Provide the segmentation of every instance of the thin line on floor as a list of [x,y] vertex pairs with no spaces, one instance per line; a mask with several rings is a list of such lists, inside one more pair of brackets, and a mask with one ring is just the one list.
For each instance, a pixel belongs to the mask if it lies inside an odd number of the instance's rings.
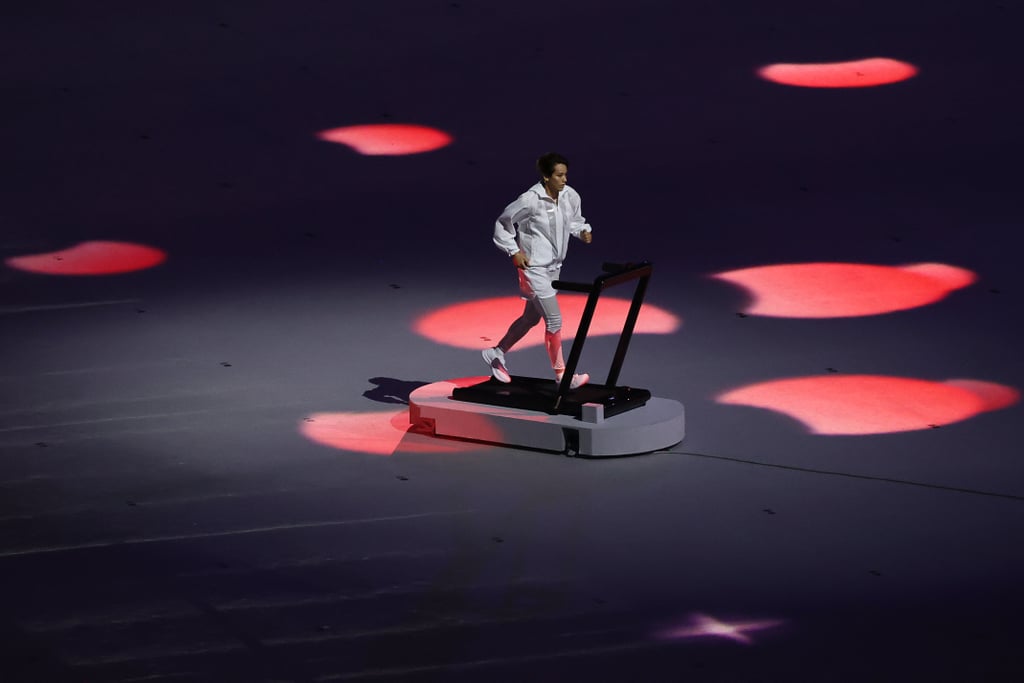
[[139,303],[143,300],[137,299],[108,300],[88,302],[81,302],[30,306],[12,307],[0,307],[0,315],[8,315],[24,313],[73,309]]
[[880,482],[974,495],[1006,499],[1018,501],[1024,501],[1024,496],[1019,495],[921,482],[893,478],[836,471],[825,470],[796,466],[777,464],[739,458],[702,453],[667,450],[659,451],[661,453],[683,455],[783,470]]
[[179,541],[198,540],[306,529],[321,528],[419,519],[431,517],[452,516],[471,514],[476,510],[461,510],[418,513],[370,518],[309,522],[190,534],[183,534],[102,541],[87,543],[27,548],[0,552],[0,558],[14,557],[106,548]]
[[612,645],[515,656],[474,660],[444,664],[389,668],[320,676],[314,679],[319,682],[387,678],[432,672],[459,671],[485,667],[504,666],[569,658],[574,658],[606,655],[610,653],[621,653],[659,648],[666,645],[658,641],[642,640]]

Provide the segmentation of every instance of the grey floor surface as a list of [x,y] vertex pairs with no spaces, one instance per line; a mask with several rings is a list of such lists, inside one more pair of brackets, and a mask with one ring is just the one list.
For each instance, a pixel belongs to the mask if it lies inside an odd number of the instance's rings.
[[[973,379],[1024,388],[1021,342],[1020,58],[1015,34],[1022,11],[1010,3],[632,3],[499,4],[498,2],[53,4],[4,10],[3,47],[5,181],[0,190],[0,257],[50,252],[87,240],[122,240],[163,248],[169,259],[155,269],[103,277],[65,277],[0,269],[0,681],[1023,681],[1024,505],[1019,403],[936,429],[860,436],[822,436],[779,413],[716,402],[726,389],[775,378],[836,373]],[[636,335],[621,380],[686,404],[687,439],[665,452],[599,461],[404,434],[391,455],[328,446],[302,436],[309,416],[328,412],[401,417],[410,387],[485,372],[475,351],[432,342],[413,330],[415,319],[450,304],[515,294],[508,266],[488,236],[497,212],[532,181],[532,160],[550,147],[564,151],[595,232],[594,245],[573,244],[564,275],[588,282],[604,262],[649,259],[656,265],[648,302],[682,317],[677,333]],[[748,297],[709,275],[737,268],[811,260],[878,264],[945,263],[976,272],[978,281],[929,306],[877,316],[810,320],[741,316]],[[788,88],[757,80],[752,71],[763,63],[846,59],[876,55],[904,59],[922,68],[911,82],[853,92]],[[316,140],[312,133],[333,126],[388,121],[422,122],[454,134],[450,148],[409,157],[367,157]],[[612,339],[590,339],[583,361],[598,374],[612,356]],[[543,351],[533,346],[511,355],[524,375],[544,372]],[[754,626],[738,633],[695,633],[701,619]]]

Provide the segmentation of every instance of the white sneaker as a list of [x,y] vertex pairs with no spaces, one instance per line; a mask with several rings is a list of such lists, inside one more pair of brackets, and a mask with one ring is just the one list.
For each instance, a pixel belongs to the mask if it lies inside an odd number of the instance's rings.
[[493,377],[500,382],[505,383],[510,383],[511,379],[510,375],[504,363],[504,352],[497,346],[492,348],[484,349],[481,353],[484,360],[489,366]]
[[[573,374],[570,384],[570,390],[576,389],[588,383],[590,378],[588,373]],[[562,376],[558,376],[555,381],[560,385],[562,380]]]

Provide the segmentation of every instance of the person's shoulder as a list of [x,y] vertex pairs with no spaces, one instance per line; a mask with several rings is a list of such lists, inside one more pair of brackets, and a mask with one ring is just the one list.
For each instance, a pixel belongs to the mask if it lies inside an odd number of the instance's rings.
[[540,198],[544,191],[543,186],[539,183],[537,183],[521,193],[517,199],[517,201],[535,202]]
[[569,199],[573,201],[580,201],[580,194],[573,188],[568,184],[563,187],[562,191],[566,196]]

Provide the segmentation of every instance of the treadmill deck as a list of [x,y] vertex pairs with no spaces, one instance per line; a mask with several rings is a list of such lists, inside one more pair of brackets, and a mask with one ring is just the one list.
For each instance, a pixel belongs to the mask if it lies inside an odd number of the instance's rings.
[[471,380],[452,380],[437,382],[421,387],[411,393],[409,418],[416,431],[444,437],[591,457],[619,456],[646,453],[670,447],[682,441],[685,434],[685,416],[683,404],[673,400],[650,397],[643,404],[610,417],[604,415],[601,404],[580,404],[585,419],[570,415],[454,399],[452,391],[472,383],[488,384],[484,377]]
[[602,405],[604,417],[608,418],[645,405],[652,395],[648,390],[628,387],[612,387],[590,383],[571,391],[556,405],[558,385],[553,379],[543,379],[513,375],[511,383],[502,383],[493,378],[474,385],[456,388],[452,392],[452,398],[455,400],[558,414],[570,415],[580,419],[584,403]]

